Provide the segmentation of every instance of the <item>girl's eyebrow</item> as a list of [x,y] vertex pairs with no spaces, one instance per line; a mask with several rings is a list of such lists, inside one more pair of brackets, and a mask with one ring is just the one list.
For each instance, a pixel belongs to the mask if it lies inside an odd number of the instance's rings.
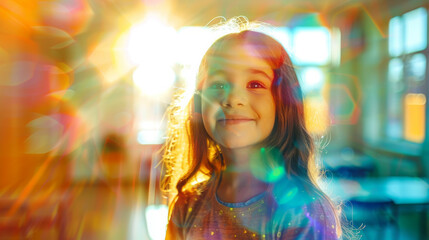
[[[273,77],[271,77],[264,71],[259,69],[253,68],[249,68],[251,69],[247,69],[247,73],[248,72],[252,74],[260,74],[267,78],[267,79],[272,80]],[[226,75],[227,73],[228,72],[222,69],[217,69],[215,70],[209,71],[208,74],[209,78],[210,76],[221,75]]]
[[272,76],[271,78],[265,71],[257,69],[251,68],[252,69],[248,69],[248,73],[249,72],[253,74],[261,74],[265,76],[267,78],[271,80],[272,80]]
[[225,75],[226,73],[224,70],[220,69],[215,69],[217,70],[208,71],[208,76],[221,75]]

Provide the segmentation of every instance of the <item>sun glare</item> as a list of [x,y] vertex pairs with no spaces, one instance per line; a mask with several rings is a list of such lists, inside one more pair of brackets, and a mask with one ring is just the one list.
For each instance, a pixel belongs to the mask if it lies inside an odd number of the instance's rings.
[[175,50],[174,41],[176,33],[175,29],[167,24],[163,19],[154,13],[150,13],[144,18],[142,22],[138,23],[131,27],[129,41],[127,49],[128,51],[128,55],[134,64],[165,64],[169,65],[175,63]]
[[172,68],[176,61],[175,44],[176,32],[174,28],[170,26],[157,15],[151,12],[144,18],[142,22],[138,23],[131,27],[129,34],[129,39],[127,49],[128,56],[132,63],[136,65],[137,67],[133,74],[133,80],[135,84],[141,91],[144,95],[151,96],[157,96],[168,92],[175,80],[175,73]]
[[170,88],[173,84],[175,80],[175,74],[171,67],[167,66],[162,66],[154,64],[155,65],[141,65],[134,71],[133,75],[133,79],[134,83],[141,91],[145,95],[154,97],[167,93]]

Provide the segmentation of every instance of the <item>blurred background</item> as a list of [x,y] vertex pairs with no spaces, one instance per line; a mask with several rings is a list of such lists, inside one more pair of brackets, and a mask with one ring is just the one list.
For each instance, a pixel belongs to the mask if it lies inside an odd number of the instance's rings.
[[163,239],[167,215],[166,200],[159,191],[160,157],[159,150],[164,140],[166,122],[163,115],[176,89],[192,89],[199,60],[212,41],[218,36],[207,28],[207,24],[220,22],[218,16],[231,17],[243,15],[252,21],[263,21],[273,25],[266,30],[287,48],[296,67],[305,96],[307,125],[320,145],[320,165],[326,172],[326,191],[336,201],[343,203],[343,217],[350,225],[359,228],[363,239],[427,239],[429,194],[428,180],[429,168],[428,108],[426,99],[429,93],[428,66],[428,1],[420,0],[266,0],[262,1],[168,0],[46,0],[17,1],[1,0],[0,8],[0,239]]

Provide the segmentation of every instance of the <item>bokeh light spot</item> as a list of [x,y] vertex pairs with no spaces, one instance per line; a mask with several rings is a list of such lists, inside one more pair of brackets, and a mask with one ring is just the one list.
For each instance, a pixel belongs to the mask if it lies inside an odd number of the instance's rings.
[[162,139],[160,130],[156,129],[146,129],[140,131],[137,136],[137,140],[139,144],[146,145],[161,144],[163,143],[163,139]]
[[0,81],[0,86],[16,86],[21,84],[27,81],[33,77],[35,67],[35,63],[34,63],[30,61],[15,61],[17,62],[5,63],[1,65],[0,66],[0,75],[3,76]]
[[44,116],[31,121],[26,126],[30,128],[31,134],[26,141],[27,148],[26,149],[26,153],[33,154],[41,154],[46,153],[52,150],[59,142],[62,136],[63,132],[63,126],[55,118]]
[[292,187],[294,188],[289,189],[286,193],[282,194],[280,199],[278,199],[278,203],[281,204],[285,204],[289,202],[296,196],[298,192],[298,188],[296,187]]
[[34,27],[33,27],[35,39],[37,41],[43,46],[50,49],[59,49],[64,48],[70,45],[76,41],[66,32],[60,29],[54,27],[42,26],[36,26]]
[[250,167],[253,175],[260,180],[266,182],[275,182],[279,180],[285,176],[285,173],[283,157],[278,149],[271,149],[261,148],[259,153],[252,155],[250,162]]
[[160,240],[165,238],[166,227],[168,222],[168,207],[165,205],[151,205],[145,208],[145,214],[148,230],[148,231],[150,238],[156,240]]
[[333,123],[344,123],[353,124],[357,122],[360,112],[359,106],[351,93],[349,88],[344,84],[330,84],[327,88],[331,97],[330,104],[331,104],[330,109],[332,116]]
[[274,182],[280,179],[285,175],[285,171],[283,167],[278,167],[274,168],[269,174],[267,179],[268,181],[269,182]]

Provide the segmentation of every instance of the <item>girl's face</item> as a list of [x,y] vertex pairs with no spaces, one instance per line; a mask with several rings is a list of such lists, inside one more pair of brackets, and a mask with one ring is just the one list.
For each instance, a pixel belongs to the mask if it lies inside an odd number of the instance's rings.
[[223,147],[232,149],[251,146],[259,143],[266,139],[270,134],[273,128],[275,120],[275,104],[271,91],[271,87],[274,77],[274,73],[269,64],[258,56],[257,52],[248,46],[240,44],[232,44],[224,48],[221,53],[214,56],[209,57],[207,61],[207,77],[202,86],[202,117],[205,129],[211,138]]

